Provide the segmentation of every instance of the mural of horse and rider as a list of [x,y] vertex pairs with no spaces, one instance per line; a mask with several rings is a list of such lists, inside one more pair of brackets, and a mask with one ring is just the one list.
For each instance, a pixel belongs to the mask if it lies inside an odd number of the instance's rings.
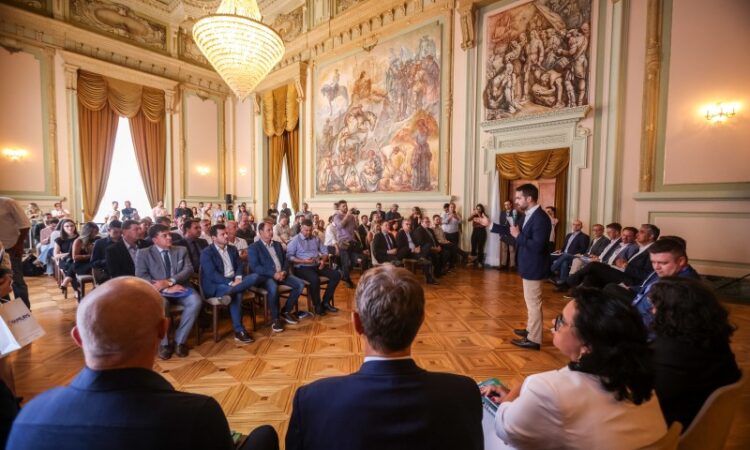
[[440,165],[441,29],[439,24],[434,23],[382,42],[368,52],[363,50],[319,68],[316,73],[315,82],[319,87],[314,90],[314,114],[316,177],[316,191],[320,194],[351,193],[437,191]]

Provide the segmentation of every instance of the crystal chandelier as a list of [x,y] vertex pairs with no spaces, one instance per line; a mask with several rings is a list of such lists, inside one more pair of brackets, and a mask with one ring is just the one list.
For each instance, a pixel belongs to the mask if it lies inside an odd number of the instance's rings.
[[197,21],[193,27],[193,38],[203,54],[240,100],[246,98],[281,59],[285,51],[283,41],[277,32],[261,22],[261,16],[256,0],[223,0],[214,14],[204,17]]

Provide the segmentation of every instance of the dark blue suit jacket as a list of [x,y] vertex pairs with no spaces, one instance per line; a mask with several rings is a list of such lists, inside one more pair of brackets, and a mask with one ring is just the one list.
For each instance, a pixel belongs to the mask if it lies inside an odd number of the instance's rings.
[[[550,263],[550,257],[547,247],[551,230],[551,220],[540,205],[531,216],[525,216],[523,227],[520,234],[516,239],[518,266],[518,271],[522,278],[528,280],[540,280],[548,278]],[[491,232],[509,235],[510,231],[509,226],[494,223]]]
[[107,248],[112,245],[116,244],[119,241],[113,241],[111,237],[107,236],[107,237],[95,241],[90,260],[93,267],[100,269],[106,269],[106,265],[105,254]]
[[[262,240],[259,240],[248,247],[248,261],[252,272],[272,278],[276,272],[274,262],[265,245]],[[277,257],[282,265],[282,271],[287,272],[289,263],[286,258],[285,253],[280,243],[276,241],[272,241],[272,245],[276,252]]]
[[475,382],[467,377],[453,374],[428,372],[418,367],[412,359],[388,361],[372,361],[364,363],[358,372],[348,376],[323,379],[299,388],[294,396],[293,409],[286,438],[286,450],[385,450],[467,450],[482,449],[484,444],[481,424],[483,411],[480,393]]
[[229,426],[220,406],[212,397],[176,391],[165,379],[151,370],[136,368],[98,371],[84,368],[69,386],[55,388],[36,397],[23,408],[13,425],[7,448],[19,450],[92,450],[96,449],[119,450],[178,450],[233,449]]
[[561,249],[563,252],[574,255],[580,254],[584,254],[588,249],[590,239],[588,235],[582,232],[576,235],[567,252],[565,250],[568,245],[569,241],[573,235],[573,233],[568,233],[565,237],[563,245]]
[[[226,289],[216,289],[220,286],[225,286],[234,279],[224,278],[224,263],[218,251],[214,245],[210,245],[201,252],[200,261],[201,285],[204,293],[207,297],[211,297],[223,295]],[[235,276],[242,276],[242,269],[238,250],[233,245],[225,245],[231,261]]]

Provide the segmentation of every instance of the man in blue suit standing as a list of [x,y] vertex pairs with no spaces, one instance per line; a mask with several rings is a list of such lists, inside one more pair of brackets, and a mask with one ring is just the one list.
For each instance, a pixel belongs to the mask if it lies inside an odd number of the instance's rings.
[[[282,332],[284,328],[281,318],[289,324],[297,324],[300,318],[292,312],[304,287],[303,280],[289,274],[289,263],[280,243],[272,240],[273,236],[273,224],[263,221],[258,226],[258,234],[260,239],[248,248],[248,259],[252,272],[267,278],[263,286],[268,292],[268,301],[271,312],[273,332]],[[283,313],[279,314],[280,306],[278,284],[282,284],[288,286],[292,289],[285,305]]]
[[341,450],[364,449],[413,450],[478,450],[484,447],[482,425],[482,401],[477,385],[472,379],[454,374],[428,372],[417,366],[411,355],[411,345],[424,319],[424,291],[415,277],[408,270],[385,264],[367,271],[360,280],[355,294],[356,310],[352,314],[353,327],[364,339],[364,362],[359,371],[351,375],[324,379],[299,388],[294,397],[292,413],[286,437],[286,450]]
[[[516,241],[518,257],[518,271],[522,278],[524,294],[528,317],[526,329],[517,329],[513,331],[522,338],[511,340],[512,344],[523,348],[539,350],[541,346],[543,322],[542,309],[542,280],[546,279],[550,268],[550,259],[547,247],[551,229],[551,222],[549,216],[538,206],[538,188],[531,184],[523,184],[516,189],[514,199],[515,206],[523,212],[525,218],[522,226],[492,224],[491,232],[512,236]],[[483,225],[488,226],[492,222],[486,217],[479,220]]]
[[227,239],[226,226],[218,223],[210,228],[209,235],[212,240],[212,244],[203,250],[200,256],[201,278],[201,286],[205,296],[210,297],[216,297],[231,296],[232,299],[229,308],[236,341],[249,344],[253,339],[243,326],[242,319],[242,298],[245,291],[254,286],[264,286],[268,278],[255,273],[243,277],[238,248],[228,244]]

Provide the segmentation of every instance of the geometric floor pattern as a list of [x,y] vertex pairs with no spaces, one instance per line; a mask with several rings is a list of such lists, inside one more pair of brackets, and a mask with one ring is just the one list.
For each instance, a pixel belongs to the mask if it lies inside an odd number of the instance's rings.
[[[255,342],[248,345],[237,344],[233,339],[228,316],[220,320],[223,339],[214,344],[210,332],[205,332],[199,345],[193,333],[189,342],[192,348],[189,357],[156,362],[154,369],[179,390],[210,395],[220,403],[233,430],[247,433],[261,424],[269,424],[277,428],[283,444],[294,392],[300,386],[320,378],[349,374],[359,369],[363,358],[362,344],[350,322],[354,291],[340,284],[335,296],[335,305],[341,309],[339,313],[302,321],[299,325],[287,327],[283,333],[272,334],[259,315],[259,329],[254,334]],[[460,269],[442,278],[440,286],[426,286],[426,319],[413,345],[413,356],[418,365],[428,370],[463,374],[480,381],[494,375],[511,384],[521,383],[526,375],[562,367],[568,362],[551,344],[551,333],[545,328],[542,352],[534,352],[516,348],[510,344],[513,328],[524,328],[526,315],[520,278],[516,274],[491,270]],[[69,335],[75,319],[76,302],[72,295],[65,300],[50,277],[28,278],[33,313],[47,333],[43,338],[9,357],[14,370],[17,393],[27,401],[46,389],[68,383],[83,367],[83,356]],[[750,305],[727,305],[731,320],[738,328],[733,339],[733,350],[744,371],[750,370]],[[740,414],[734,422],[727,449],[750,449],[750,392],[745,392]],[[543,312],[546,324],[560,312],[565,303],[562,295],[545,284]],[[246,326],[250,329],[250,318],[246,317]],[[299,304],[303,309],[306,303],[303,298]]]

